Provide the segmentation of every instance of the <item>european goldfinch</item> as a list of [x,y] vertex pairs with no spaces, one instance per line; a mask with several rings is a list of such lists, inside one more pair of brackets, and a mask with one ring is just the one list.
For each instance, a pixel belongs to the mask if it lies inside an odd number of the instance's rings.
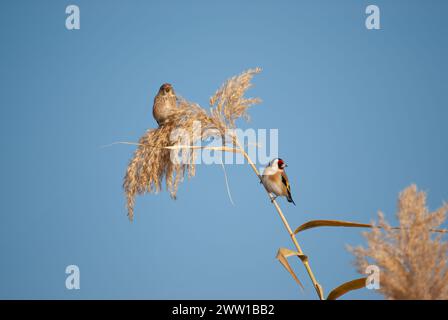
[[271,161],[266,167],[263,172],[262,176],[261,181],[265,187],[268,192],[275,195],[272,199],[273,202],[278,196],[285,196],[288,202],[292,202],[295,206],[295,204],[293,200],[291,194],[290,186],[288,178],[284,170],[287,166],[285,162],[280,158],[276,158]]
[[160,88],[157,95],[154,99],[153,110],[153,117],[157,122],[159,126],[163,125],[167,119],[171,116],[175,108],[177,108],[177,99],[175,93],[171,84],[165,82]]

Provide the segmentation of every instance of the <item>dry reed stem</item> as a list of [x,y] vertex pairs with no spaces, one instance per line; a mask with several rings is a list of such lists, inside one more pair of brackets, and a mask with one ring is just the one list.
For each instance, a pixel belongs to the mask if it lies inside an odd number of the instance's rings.
[[[299,255],[304,255],[300,245],[297,240],[294,233],[291,228],[288,222],[276,200],[275,200],[266,189],[267,194],[275,208],[281,219],[288,233],[296,248]],[[310,265],[308,259],[301,260],[312,282],[318,296],[320,300],[324,299],[323,289],[321,285],[317,281],[312,270]],[[253,161],[245,151],[241,145],[236,137],[234,137],[234,142],[238,147],[259,179],[261,179],[261,176]]]
[[[255,165],[236,137],[230,130],[235,128],[235,120],[241,117],[248,119],[247,109],[251,106],[260,102],[259,98],[245,98],[244,94],[251,86],[251,80],[253,76],[262,70],[258,68],[243,73],[230,79],[223,84],[210,99],[211,108],[210,113],[205,112],[199,105],[180,99],[178,109],[168,122],[156,129],[148,130],[138,143],[138,147],[127,169],[123,185],[126,193],[129,219],[132,221],[135,196],[147,192],[157,192],[161,190],[161,182],[165,177],[167,189],[171,192],[171,197],[175,198],[178,186],[186,171],[190,177],[195,175],[194,157],[195,153],[191,152],[187,154],[187,163],[179,164],[170,162],[170,153],[174,150],[201,149],[193,145],[198,141],[204,140],[212,136],[223,137],[223,145],[227,142],[226,137],[230,138],[236,149],[223,146],[216,150],[227,152],[240,152],[248,162],[259,179],[262,179]],[[277,202],[267,193],[280,217],[300,256],[305,256],[289,224]],[[323,291],[316,279],[309,264],[308,259],[301,259],[320,299],[323,300]],[[191,139],[188,145],[178,140],[173,141],[171,132],[179,128],[187,132]],[[201,125],[200,132],[195,131],[194,123],[199,121]]]

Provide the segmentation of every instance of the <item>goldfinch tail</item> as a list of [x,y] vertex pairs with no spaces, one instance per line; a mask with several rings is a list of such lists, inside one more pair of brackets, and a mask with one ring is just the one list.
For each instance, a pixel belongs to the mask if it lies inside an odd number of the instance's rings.
[[294,204],[295,205],[296,205],[290,194],[287,196],[287,201]]

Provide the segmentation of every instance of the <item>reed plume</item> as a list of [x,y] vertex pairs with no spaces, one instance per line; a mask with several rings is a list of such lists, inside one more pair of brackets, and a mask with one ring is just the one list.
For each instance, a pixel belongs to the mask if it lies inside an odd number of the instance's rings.
[[369,232],[363,232],[369,247],[349,248],[356,257],[355,264],[359,272],[364,274],[367,266],[373,264],[378,266],[380,270],[380,293],[388,299],[448,299],[448,242],[443,240],[443,234],[433,236],[433,230],[437,229],[445,220],[445,215],[448,209],[448,204],[445,204],[434,212],[430,212],[426,206],[426,193],[417,191],[417,186],[413,185],[403,191],[400,195],[398,201],[397,218],[400,224],[400,228],[391,228],[380,211],[378,225]]
[[[223,146],[226,142],[229,130],[235,128],[235,121],[242,117],[247,119],[247,109],[253,105],[261,101],[257,98],[245,98],[244,94],[251,86],[251,78],[262,70],[257,68],[245,72],[226,81],[210,99],[210,112],[206,111],[197,104],[181,98],[178,101],[178,108],[168,121],[158,128],[148,130],[139,140],[138,147],[128,165],[124,179],[123,187],[126,195],[129,220],[133,220],[135,199],[136,195],[161,191],[163,179],[172,198],[176,198],[178,187],[186,174],[190,177],[195,176],[195,150],[180,147],[186,145],[191,147],[200,141],[215,137],[223,138]],[[221,148],[223,151],[232,149]],[[174,160],[180,158],[181,162]]]

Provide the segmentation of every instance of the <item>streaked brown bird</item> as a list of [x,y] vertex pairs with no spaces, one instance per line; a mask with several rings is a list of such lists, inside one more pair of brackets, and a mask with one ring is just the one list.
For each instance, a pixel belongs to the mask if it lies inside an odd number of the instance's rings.
[[288,178],[284,170],[287,166],[285,162],[280,158],[276,158],[271,161],[266,167],[263,172],[261,181],[265,187],[268,192],[275,195],[274,200],[279,196],[285,196],[288,202],[295,204],[292,198],[291,194],[291,190]]
[[153,117],[157,122],[159,126],[162,126],[168,118],[172,115],[173,111],[177,108],[177,99],[172,85],[168,83],[164,83],[160,88],[157,94],[154,99],[153,110]]

